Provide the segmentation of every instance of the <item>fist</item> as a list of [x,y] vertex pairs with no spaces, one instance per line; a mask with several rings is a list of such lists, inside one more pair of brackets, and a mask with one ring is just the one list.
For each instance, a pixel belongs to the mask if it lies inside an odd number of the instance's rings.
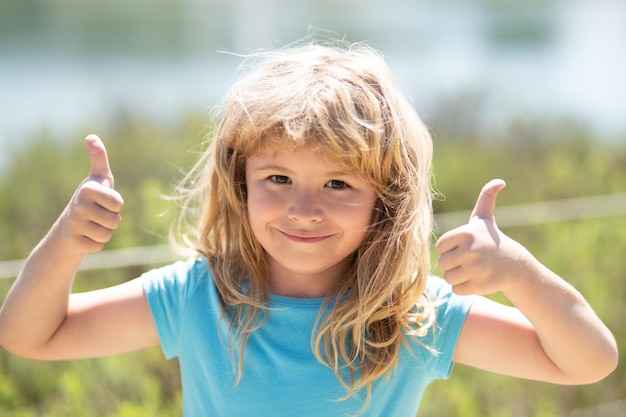
[[89,175],[78,187],[61,218],[63,235],[67,243],[71,246],[72,250],[83,253],[91,253],[100,251],[111,238],[114,230],[118,227],[121,221],[121,212],[124,202],[120,194],[114,190],[114,182],[105,146],[97,135],[90,135],[85,138],[90,160],[90,170]]
[[498,229],[494,213],[498,193],[506,186],[505,182],[501,180],[492,180],[484,186],[478,197],[468,223],[450,231],[441,236],[434,247],[439,255],[438,266],[443,272],[445,280],[452,285],[454,293],[465,295],[476,294],[486,295],[505,290],[507,286],[511,285],[520,267],[527,258],[527,252],[522,246],[508,237]]

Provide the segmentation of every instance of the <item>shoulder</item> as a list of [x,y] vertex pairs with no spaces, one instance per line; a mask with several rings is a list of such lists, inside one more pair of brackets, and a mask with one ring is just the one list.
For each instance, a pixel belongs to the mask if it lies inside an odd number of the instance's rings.
[[172,287],[192,287],[203,281],[210,279],[209,269],[205,257],[198,257],[179,261],[162,267],[150,270],[142,275],[142,279],[145,287],[161,287],[165,286]]
[[433,310],[434,322],[432,326],[431,336],[435,345],[444,344],[455,345],[460,332],[467,317],[471,306],[474,300],[474,296],[460,296],[454,293],[451,286],[444,280],[435,276],[430,276],[426,285],[427,302]]
[[190,333],[186,330],[200,317],[206,319],[210,313],[219,318],[220,311],[218,299],[210,272],[205,257],[193,258],[149,271],[142,276],[144,293],[150,307],[151,313],[158,332],[163,351],[167,358],[177,357],[181,341]]
[[152,303],[156,298],[169,300],[169,303],[184,304],[190,298],[200,289],[210,290],[213,286],[208,284],[212,284],[213,280],[205,257],[196,257],[174,263],[169,265],[154,269],[143,274],[141,278],[143,283],[144,292],[148,300]]
[[427,282],[424,295],[416,307],[425,317],[421,323],[415,328],[414,337],[408,338],[411,355],[406,355],[404,360],[410,370],[419,367],[421,375],[429,381],[440,378],[447,378],[450,374],[453,364],[452,359],[462,329],[469,312],[474,297],[467,297],[456,295],[449,284],[444,280],[435,276],[430,276]]
[[470,296],[460,296],[455,294],[452,290],[452,286],[440,277],[434,276],[429,276],[426,286],[426,292],[431,302],[435,305],[438,315],[452,313],[466,315],[472,302],[474,297]]

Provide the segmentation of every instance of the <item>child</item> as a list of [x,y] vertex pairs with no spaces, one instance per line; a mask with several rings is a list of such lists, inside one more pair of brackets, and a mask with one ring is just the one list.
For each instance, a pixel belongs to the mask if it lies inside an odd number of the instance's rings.
[[[188,416],[415,416],[424,389],[434,379],[447,377],[454,362],[518,377],[564,384],[586,384],[602,379],[617,366],[616,341],[580,294],[497,228],[493,211],[503,180],[489,182],[480,193],[468,224],[443,235],[435,245],[444,279],[429,278],[429,241],[431,234],[431,139],[427,130],[400,91],[380,54],[363,45],[323,45],[309,44],[264,54],[232,87],[223,104],[223,116],[208,149],[186,179],[186,196],[179,225],[197,255],[120,285],[88,293],[70,294],[73,278],[85,254],[101,250],[119,224],[123,200],[116,191],[104,146],[96,135],[86,137],[92,168],[55,224],[31,254],[0,311],[0,341],[7,350],[26,357],[49,360],[105,356],[161,344],[167,358],[179,357],[183,385],[184,413]],[[481,296],[501,291],[516,308],[503,306]]]

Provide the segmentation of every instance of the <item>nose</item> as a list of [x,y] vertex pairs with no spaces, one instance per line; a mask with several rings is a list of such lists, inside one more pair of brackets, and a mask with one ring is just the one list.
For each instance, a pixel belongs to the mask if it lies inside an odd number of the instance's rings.
[[317,223],[323,221],[323,210],[320,196],[314,191],[305,188],[293,189],[293,191],[289,203],[287,213],[289,219],[293,221]]

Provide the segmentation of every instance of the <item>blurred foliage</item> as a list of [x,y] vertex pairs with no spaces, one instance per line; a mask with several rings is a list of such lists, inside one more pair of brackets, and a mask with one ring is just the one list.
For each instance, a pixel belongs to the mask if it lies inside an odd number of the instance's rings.
[[[494,176],[506,179],[508,186],[500,195],[498,203],[504,205],[626,191],[626,140],[596,141],[592,133],[571,122],[539,123],[517,120],[497,136],[433,126],[435,142],[435,173],[437,188],[446,197],[436,202],[435,212],[470,210],[482,185]],[[130,416],[145,415],[172,416],[181,415],[182,403],[177,361],[165,361],[159,349],[154,349],[102,359],[49,363],[24,360],[0,351],[0,415],[8,417],[35,416]],[[110,129],[99,133],[106,144],[117,188],[125,198],[124,219],[108,249],[166,243],[170,218],[176,211],[161,196],[170,194],[181,170],[194,160],[206,127],[206,116],[192,115],[175,128],[166,128],[121,112]],[[0,179],[0,260],[23,258],[49,228],[89,169],[87,152],[82,141],[57,140],[44,132],[38,132],[14,150],[6,175]],[[511,228],[504,231],[524,244],[544,262],[581,290],[598,313],[613,330],[621,347],[626,346],[626,327],[623,323],[622,300],[626,299],[626,285],[622,278],[626,260],[622,255],[626,215],[559,223]],[[578,387],[563,387],[499,376],[459,366],[448,381],[435,383],[427,392],[420,412],[421,416],[475,417],[480,416],[565,416],[572,411],[623,399],[626,391],[626,367],[622,365],[608,379],[593,385]],[[142,268],[79,273],[76,288],[80,290],[102,287],[133,278],[142,272]],[[0,283],[0,296],[4,298],[11,282],[3,279]]]
[[116,1],[97,3],[88,3],[72,0],[66,0],[62,2],[51,2],[43,0],[16,1],[0,2],[0,46],[15,46],[18,50],[28,49],[41,52],[72,52],[79,51],[83,53],[120,53],[135,54],[140,53],[144,56],[160,54],[164,52],[174,53],[182,48],[184,32],[183,27],[183,9],[179,3],[160,0],[150,2],[139,0],[131,5]]
[[[593,409],[599,404],[616,403],[616,407],[604,407],[601,414],[590,410],[585,416],[619,417],[623,415],[623,401],[626,391],[626,369],[623,350],[626,345],[626,327],[623,321],[623,302],[626,292],[623,274],[626,269],[626,259],[622,255],[625,241],[626,219],[626,215],[510,228],[502,230],[523,244],[545,264],[572,283],[583,294],[616,336],[621,350],[621,364],[613,374],[603,381],[592,385],[567,387],[516,379],[483,372],[457,365],[449,381],[437,381],[425,395],[419,415],[424,417],[435,416],[475,417],[487,415],[494,417],[567,416],[575,410]],[[571,122],[547,122],[515,121],[504,134],[479,139],[475,136],[441,137],[436,139],[435,173],[437,188],[445,197],[435,203],[436,212],[471,209],[482,186],[492,178],[504,178],[508,185],[499,195],[497,204],[502,206],[549,200],[626,192],[626,140],[597,141],[591,132]]]

